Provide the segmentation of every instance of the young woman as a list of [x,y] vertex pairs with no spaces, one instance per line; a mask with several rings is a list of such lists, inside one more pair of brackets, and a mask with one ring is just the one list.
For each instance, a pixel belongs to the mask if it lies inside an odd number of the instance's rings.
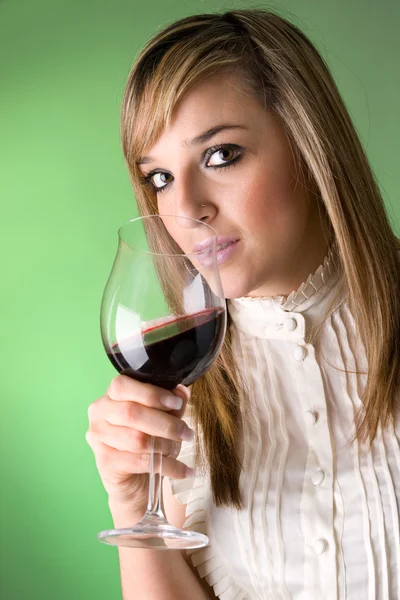
[[[146,508],[150,434],[162,438],[166,514],[171,523],[208,533],[210,546],[188,553],[119,549],[124,600],[203,600],[216,597],[225,600],[287,599],[301,600],[394,600],[400,598],[400,440],[398,379],[400,370],[400,277],[398,242],[389,224],[382,198],[348,113],[324,61],[304,34],[277,14],[258,10],[241,10],[224,14],[198,15],[173,23],[154,37],[140,55],[128,79],[122,113],[123,148],[141,214],[176,214],[204,220],[231,243],[229,255],[220,268],[229,314],[228,329],[222,353],[211,370],[188,390],[181,385],[172,393],[119,376],[113,380],[106,394],[90,406],[88,440],[94,452],[116,527],[128,526],[140,519]],[[183,248],[185,239],[174,240]]]

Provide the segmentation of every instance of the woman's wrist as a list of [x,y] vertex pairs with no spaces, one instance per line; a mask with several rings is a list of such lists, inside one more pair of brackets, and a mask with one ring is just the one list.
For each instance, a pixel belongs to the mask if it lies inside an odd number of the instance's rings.
[[123,528],[130,527],[136,524],[143,516],[145,512],[145,509],[139,510],[130,503],[123,503],[111,500],[109,500],[109,507],[114,524],[114,528]]

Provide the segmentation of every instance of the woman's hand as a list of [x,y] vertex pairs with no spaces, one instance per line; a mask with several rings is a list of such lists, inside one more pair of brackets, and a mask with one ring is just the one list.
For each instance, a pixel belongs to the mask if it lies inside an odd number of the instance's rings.
[[186,386],[180,385],[171,392],[155,386],[139,382],[126,376],[118,375],[111,383],[105,395],[91,404],[89,408],[89,428],[85,437],[94,453],[97,467],[103,484],[108,494],[110,507],[128,507],[134,513],[143,514],[147,508],[148,481],[150,466],[151,436],[155,436],[156,449],[163,453],[162,474],[172,478],[181,479],[192,475],[192,471],[182,463],[176,460],[180,450],[182,440],[190,441],[193,437],[193,432],[182,419],[190,393]]

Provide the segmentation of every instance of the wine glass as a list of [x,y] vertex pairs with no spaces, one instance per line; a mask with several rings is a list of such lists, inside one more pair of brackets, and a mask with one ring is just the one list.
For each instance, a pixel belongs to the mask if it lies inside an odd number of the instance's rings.
[[[170,215],[150,215],[130,220],[120,228],[118,249],[111,272],[104,291],[101,308],[101,336],[107,355],[118,372],[138,380],[171,390],[179,384],[190,385],[208,370],[218,355],[223,342],[226,328],[226,306],[217,261],[217,234],[210,226],[198,220]],[[208,542],[207,536],[197,532],[177,529],[168,523],[162,510],[162,457],[152,436],[151,445],[148,504],[146,513],[136,525],[125,529],[106,530],[99,533],[100,540],[111,545],[158,549],[185,549],[205,546]]]

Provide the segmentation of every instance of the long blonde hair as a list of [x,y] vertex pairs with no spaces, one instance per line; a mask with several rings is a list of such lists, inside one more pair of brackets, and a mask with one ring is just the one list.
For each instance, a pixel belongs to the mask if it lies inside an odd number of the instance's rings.
[[[362,398],[363,408],[356,420],[356,436],[360,442],[372,443],[380,425],[384,428],[393,423],[395,410],[395,393],[400,364],[400,272],[397,240],[391,229],[380,192],[350,117],[326,64],[314,46],[298,28],[276,13],[259,10],[237,10],[222,14],[195,15],[171,24],[154,36],[138,57],[129,75],[123,101],[121,127],[123,151],[130,173],[140,213],[149,214],[158,212],[155,194],[142,184],[138,161],[169,124],[175,104],[193,86],[216,72],[235,69],[247,76],[256,94],[262,98],[266,109],[274,111],[280,118],[311,184],[324,208],[341,267],[350,309],[355,317],[358,333],[365,348],[368,362],[368,381]],[[239,484],[241,468],[237,445],[240,428],[240,403],[246,393],[235,364],[229,327],[221,354],[211,369],[192,386],[192,403],[195,425],[202,434],[203,444],[196,447],[209,467],[214,500],[217,506],[242,506]]]

